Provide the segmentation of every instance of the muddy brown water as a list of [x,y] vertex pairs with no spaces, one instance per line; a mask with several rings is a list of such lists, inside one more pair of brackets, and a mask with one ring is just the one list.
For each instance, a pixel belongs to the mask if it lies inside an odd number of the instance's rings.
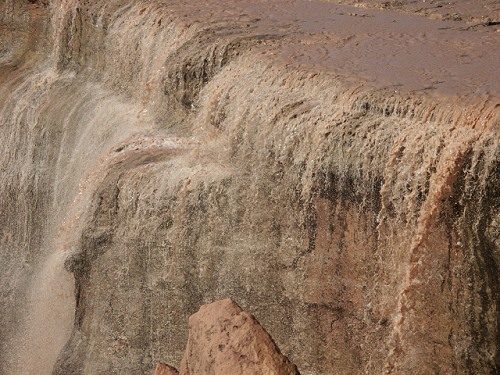
[[22,1],[0,0],[0,176],[0,374],[150,374],[157,361],[178,364],[187,338],[187,318],[202,304],[229,297],[254,314],[302,374],[417,373],[494,373],[498,370],[499,216],[500,37],[497,2],[429,2],[416,9],[414,2],[344,1],[241,1]]

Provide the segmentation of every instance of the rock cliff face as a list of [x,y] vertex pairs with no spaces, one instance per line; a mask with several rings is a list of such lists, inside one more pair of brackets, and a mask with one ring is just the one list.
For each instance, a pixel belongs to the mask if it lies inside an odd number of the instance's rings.
[[495,374],[499,369],[500,172],[499,159],[500,93],[498,6],[488,0],[473,2],[484,7],[475,14],[460,9],[461,15],[446,17],[438,7],[414,16],[411,2],[353,2],[356,8],[331,1],[59,0],[44,1],[0,0],[0,241],[0,374],[150,374],[156,362],[179,363],[187,340],[187,318],[203,304],[231,297],[262,322],[282,351],[305,374],[480,374]]

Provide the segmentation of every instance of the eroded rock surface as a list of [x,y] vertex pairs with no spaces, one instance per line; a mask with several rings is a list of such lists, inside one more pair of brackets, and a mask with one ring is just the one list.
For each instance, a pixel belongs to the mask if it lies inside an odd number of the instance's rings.
[[50,1],[0,0],[0,374],[148,374],[157,362],[180,363],[188,336],[185,320],[204,303],[231,297],[256,316],[289,359],[305,374],[497,374],[499,367],[499,329],[500,93],[498,9],[496,1],[429,1],[419,10],[415,1],[335,1],[193,0],[54,0]]
[[252,315],[245,312],[232,300],[227,299],[200,307],[199,311],[189,318],[189,336],[186,350],[183,357],[180,369],[180,375],[211,374],[270,375],[299,375],[296,367],[286,357],[282,355],[270,336],[255,319]]

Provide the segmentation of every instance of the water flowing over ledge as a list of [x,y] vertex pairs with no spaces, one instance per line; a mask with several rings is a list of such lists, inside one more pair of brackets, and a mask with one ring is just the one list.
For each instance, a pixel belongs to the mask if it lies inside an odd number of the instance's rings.
[[377,1],[365,1],[353,7],[326,1],[92,1],[76,0],[24,1],[4,0],[0,2],[0,138],[3,143],[0,160],[0,374],[125,374],[150,373],[156,362],[178,363],[187,339],[186,320],[200,305],[229,297],[251,310],[302,374],[415,373],[497,373],[499,360],[499,178],[500,79],[497,18],[481,22],[481,12],[459,22],[436,16],[441,8],[422,12],[428,18],[402,11],[376,9]]

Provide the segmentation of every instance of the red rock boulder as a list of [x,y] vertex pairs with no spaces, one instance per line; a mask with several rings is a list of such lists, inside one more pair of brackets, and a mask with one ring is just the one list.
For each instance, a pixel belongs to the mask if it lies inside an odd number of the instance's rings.
[[297,368],[281,353],[272,339],[252,315],[245,312],[231,299],[226,299],[202,306],[199,311],[189,318],[189,337],[186,350],[181,363],[180,375],[229,375],[299,375]]
[[174,368],[166,364],[160,363],[158,363],[153,373],[153,375],[179,375],[178,371]]

